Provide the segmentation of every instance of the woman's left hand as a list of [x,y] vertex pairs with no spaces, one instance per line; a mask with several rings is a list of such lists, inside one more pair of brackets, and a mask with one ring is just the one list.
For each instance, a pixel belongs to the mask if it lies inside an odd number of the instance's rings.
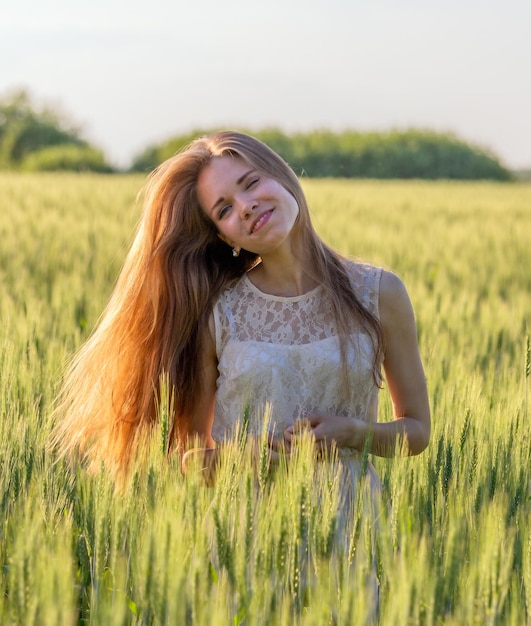
[[306,433],[310,433],[315,439],[316,447],[320,450],[329,448],[333,445],[340,448],[348,448],[362,450],[369,431],[369,424],[360,418],[323,414],[313,414],[303,418],[299,419],[291,426],[286,429],[284,433],[285,438],[292,446],[296,439]]

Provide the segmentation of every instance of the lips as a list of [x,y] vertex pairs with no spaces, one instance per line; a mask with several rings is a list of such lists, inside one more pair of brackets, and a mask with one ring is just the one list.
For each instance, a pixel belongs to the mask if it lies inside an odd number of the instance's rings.
[[255,230],[260,228],[269,218],[274,209],[270,209],[261,213],[253,222],[250,229],[250,234],[252,234]]

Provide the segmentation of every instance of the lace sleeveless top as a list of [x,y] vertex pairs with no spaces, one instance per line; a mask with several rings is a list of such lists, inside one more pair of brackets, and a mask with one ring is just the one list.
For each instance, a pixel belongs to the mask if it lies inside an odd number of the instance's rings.
[[[301,296],[281,297],[262,292],[245,275],[222,292],[213,308],[218,369],[216,400],[212,437],[218,442],[231,438],[237,425],[245,418],[248,431],[254,434],[262,433],[265,415],[269,416],[269,431],[281,433],[297,419],[315,412],[357,417],[374,422],[377,416],[378,389],[373,376],[374,351],[369,336],[359,328],[353,328],[347,351],[349,385],[346,389],[335,322],[330,304],[320,286]],[[379,283],[382,269],[346,260],[346,267],[356,294],[364,306],[378,317]]]

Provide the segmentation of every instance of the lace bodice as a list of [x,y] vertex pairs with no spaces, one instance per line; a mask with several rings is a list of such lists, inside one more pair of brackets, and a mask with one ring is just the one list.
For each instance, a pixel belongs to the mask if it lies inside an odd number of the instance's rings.
[[[217,442],[230,437],[246,412],[249,431],[256,434],[262,431],[264,414],[270,414],[270,430],[280,433],[298,418],[316,412],[358,417],[370,421],[376,420],[378,390],[373,377],[374,352],[369,335],[354,328],[347,351],[349,370],[349,390],[345,391],[337,332],[330,303],[325,297],[322,286],[297,297],[280,297],[261,292],[246,275],[223,291],[214,306],[214,315],[218,372],[215,412],[212,434]],[[381,269],[349,261],[346,265],[355,292],[365,307],[378,316],[378,300]]]

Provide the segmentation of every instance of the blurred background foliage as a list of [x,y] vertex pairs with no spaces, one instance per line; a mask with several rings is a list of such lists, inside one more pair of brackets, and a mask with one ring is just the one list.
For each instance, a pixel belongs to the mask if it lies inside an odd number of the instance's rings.
[[[503,165],[498,157],[487,149],[470,144],[451,134],[416,129],[375,132],[317,130],[288,134],[279,129],[271,128],[259,130],[239,129],[257,137],[272,147],[291,165],[298,175],[314,178],[430,179],[510,181],[519,176]],[[38,108],[27,91],[17,91],[0,99],[0,169],[34,171],[89,171],[107,173],[118,171],[107,161],[103,152],[83,139],[80,130],[57,111],[49,108]],[[185,147],[195,138],[218,129],[196,129],[188,133],[172,137],[158,144],[148,147],[135,157],[127,171],[146,173]]]
[[66,118],[56,111],[48,108],[39,109],[26,91],[18,91],[0,99],[0,169],[40,171],[57,171],[61,170],[109,172],[114,170],[106,161],[103,152],[92,146],[82,138],[79,129],[72,125]]
[[[340,132],[321,130],[304,133],[287,134],[277,129],[244,130],[265,142],[283,157],[298,174],[312,178],[335,177],[348,178],[489,180],[508,181],[514,177],[495,155],[484,149],[468,144],[451,134],[416,129],[381,132],[362,132],[351,130]],[[199,135],[208,134],[209,130],[197,130],[175,137],[161,144],[148,148],[135,159],[132,165],[132,171],[148,171],[183,148]]]

